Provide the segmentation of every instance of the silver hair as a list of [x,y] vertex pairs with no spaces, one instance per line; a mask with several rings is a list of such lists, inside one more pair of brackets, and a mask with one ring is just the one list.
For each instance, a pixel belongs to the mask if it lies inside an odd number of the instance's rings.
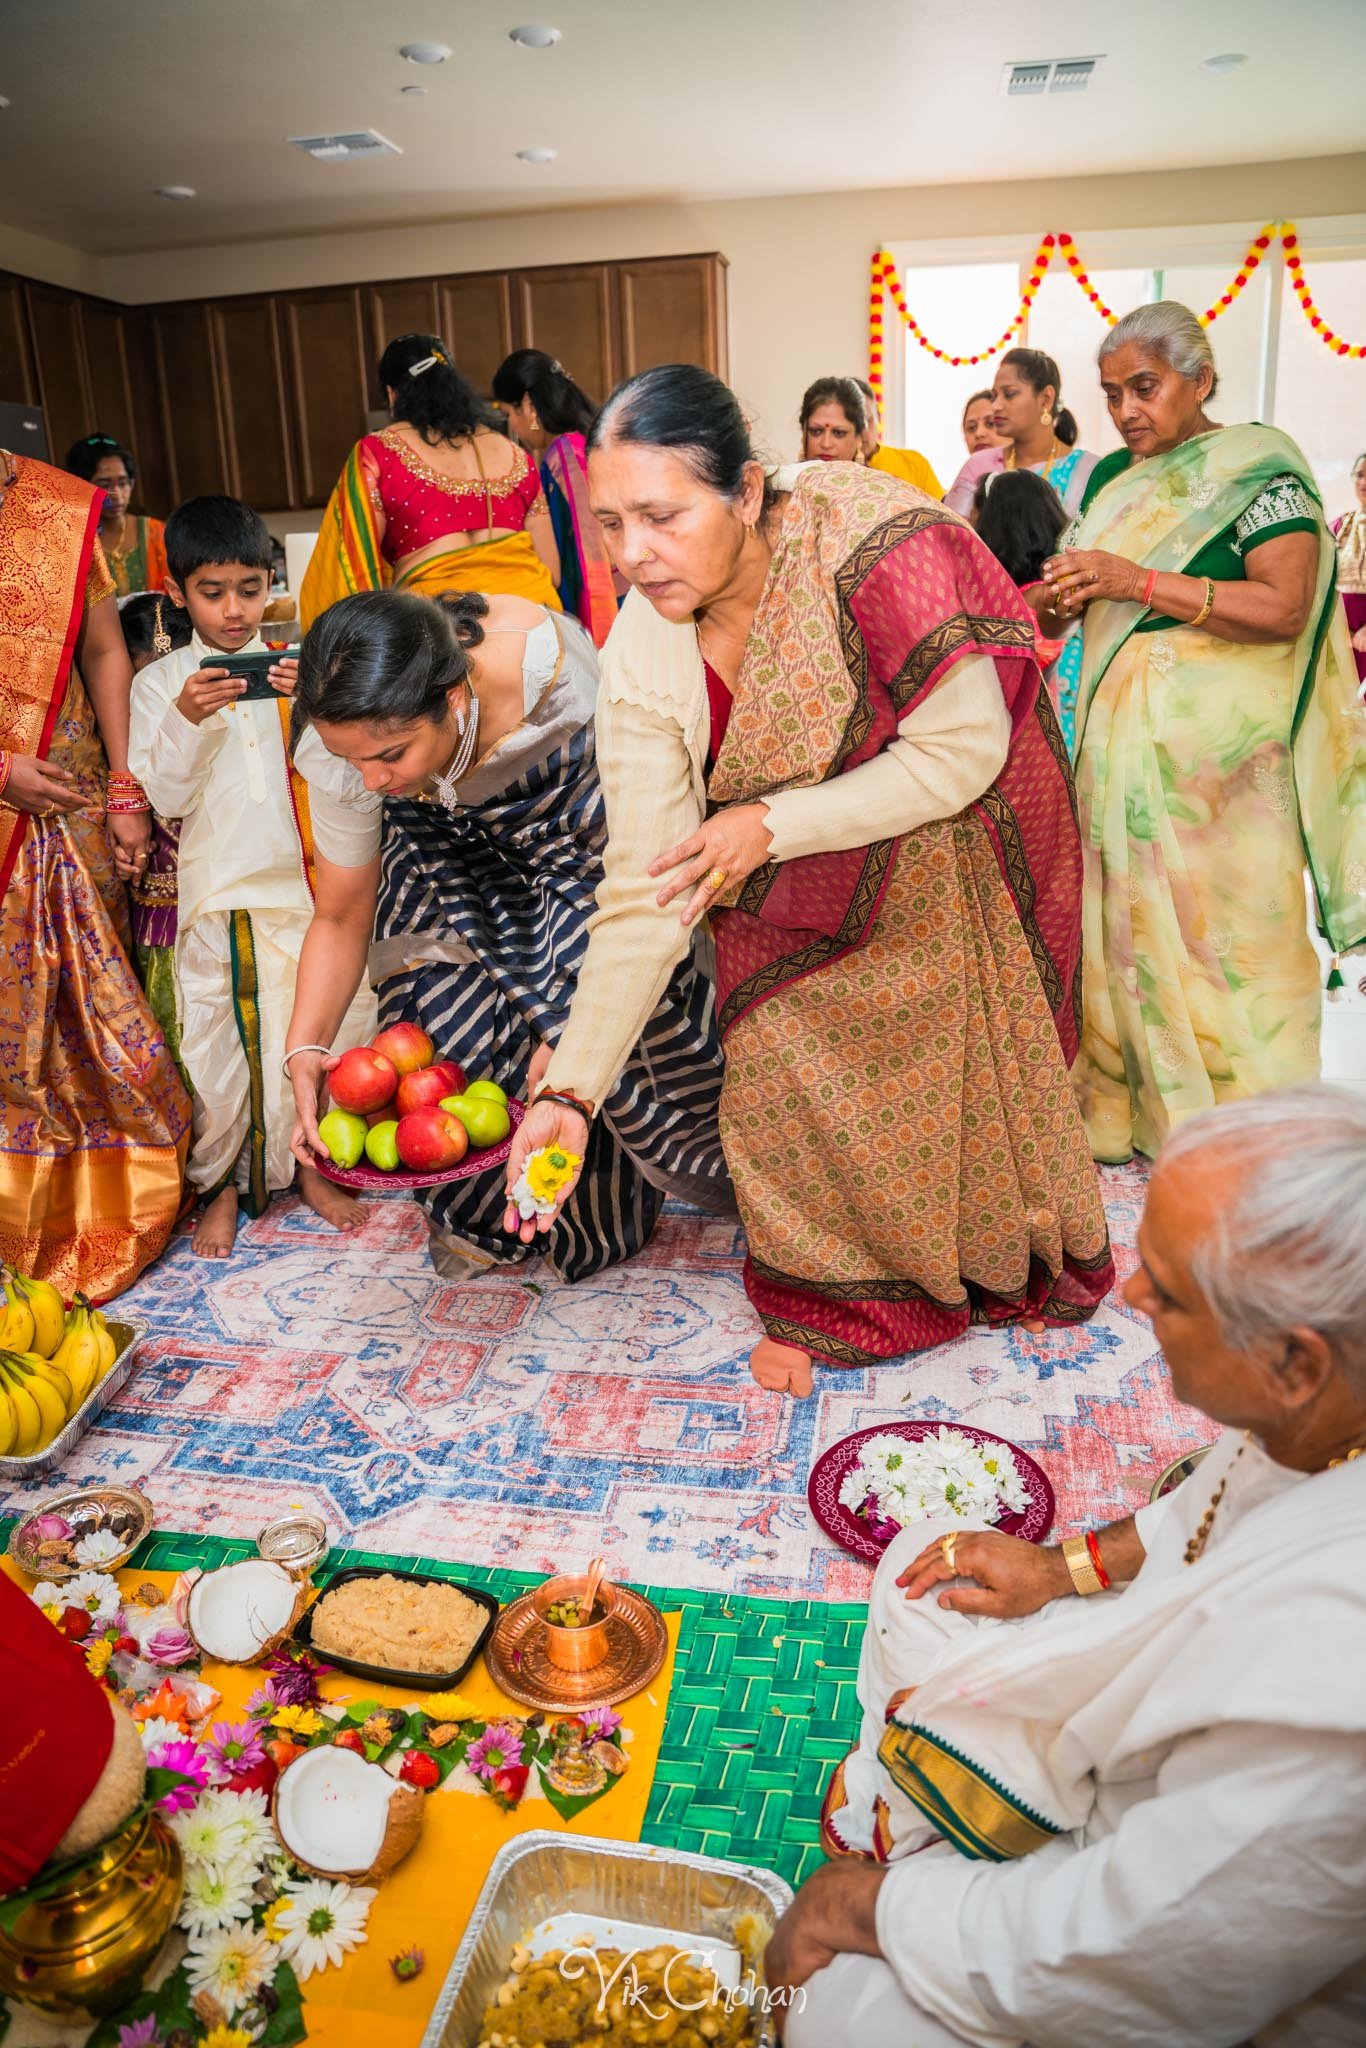
[[1193,380],[1206,365],[1211,371],[1210,397],[1218,384],[1213,352],[1206,331],[1192,310],[1179,302],[1164,300],[1139,306],[1118,320],[1101,342],[1097,357],[1098,364],[1124,345],[1135,345],[1169,363],[1180,375]]
[[1366,1397],[1366,1096],[1339,1085],[1307,1083],[1203,1111],[1178,1127],[1162,1147],[1157,1170],[1203,1155],[1225,1153],[1242,1169],[1232,1197],[1191,1257],[1191,1272],[1214,1310],[1226,1340],[1234,1348],[1253,1350],[1298,1325],[1310,1327],[1332,1343],[1344,1372],[1358,1393]]

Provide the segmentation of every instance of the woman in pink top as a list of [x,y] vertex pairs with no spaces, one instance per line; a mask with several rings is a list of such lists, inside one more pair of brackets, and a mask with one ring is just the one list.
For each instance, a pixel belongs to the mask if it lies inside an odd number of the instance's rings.
[[1007,352],[997,370],[993,387],[994,424],[1002,445],[981,449],[969,456],[943,501],[949,509],[970,518],[977,486],[983,476],[995,471],[1029,468],[1043,475],[1055,490],[1070,517],[1078,512],[1087,482],[1098,458],[1077,446],[1077,425],[1071,413],[1060,406],[1061,377],[1057,362],[1041,351],[1018,347]]

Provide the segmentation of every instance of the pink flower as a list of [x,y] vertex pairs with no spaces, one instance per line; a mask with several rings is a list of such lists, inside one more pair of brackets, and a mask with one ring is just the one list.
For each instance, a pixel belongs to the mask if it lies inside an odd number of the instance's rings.
[[175,1667],[191,1661],[197,1654],[196,1647],[187,1632],[179,1626],[162,1626],[142,1644],[142,1655],[150,1662],[161,1667]]
[[220,1782],[252,1770],[265,1761],[265,1752],[261,1741],[262,1725],[252,1719],[238,1724],[216,1723],[202,1746],[210,1765],[215,1771]]
[[117,2048],[162,2048],[162,2039],[155,2014],[119,2028]]
[[593,1740],[614,1740],[623,1725],[623,1717],[610,1707],[588,1710],[581,1716],[586,1736]]
[[496,1722],[488,1725],[484,1733],[468,1746],[464,1760],[468,1771],[490,1783],[500,1771],[521,1765],[524,1751],[523,1729],[517,1724],[510,1722]]
[[278,1689],[274,1680],[268,1678],[250,1697],[246,1703],[246,1712],[265,1723],[269,1723],[277,1709],[287,1703]]
[[193,1741],[183,1739],[158,1745],[148,1753],[147,1769],[168,1769],[191,1779],[194,1783],[175,1787],[164,1795],[158,1803],[161,1810],[170,1813],[190,1810],[195,1804],[199,1793],[208,1785],[208,1772],[206,1761]]

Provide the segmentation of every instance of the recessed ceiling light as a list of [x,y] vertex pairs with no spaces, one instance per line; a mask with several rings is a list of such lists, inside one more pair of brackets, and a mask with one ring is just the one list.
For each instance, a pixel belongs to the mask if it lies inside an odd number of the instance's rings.
[[1201,60],[1201,69],[1212,75],[1223,75],[1238,69],[1248,61],[1246,53],[1228,52],[1213,55]]
[[537,49],[552,47],[562,39],[562,32],[559,28],[547,25],[529,24],[515,27],[509,31],[509,39],[522,46]]
[[429,88],[416,84],[408,84],[400,88],[401,94],[405,96],[425,96]]
[[445,45],[429,42],[412,42],[402,46],[399,53],[405,60],[418,65],[438,65],[448,60],[452,54],[451,48]]
[[524,162],[535,165],[543,165],[556,159],[558,153],[554,148],[532,147],[516,151],[517,158]]
[[196,190],[186,185],[172,185],[163,187],[155,188],[155,195],[165,200],[176,202],[193,200],[196,196]]

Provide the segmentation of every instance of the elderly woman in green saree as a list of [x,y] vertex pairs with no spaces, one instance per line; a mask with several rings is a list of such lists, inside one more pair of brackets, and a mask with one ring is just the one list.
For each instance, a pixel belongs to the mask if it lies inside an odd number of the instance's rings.
[[1073,1071],[1094,1154],[1104,1162],[1157,1151],[1166,1132],[1199,1109],[1319,1075],[1322,974],[1305,917],[1304,866],[1309,865],[1321,928],[1337,952],[1366,941],[1366,722],[1334,582],[1334,550],[1317,486],[1301,451],[1282,431],[1256,423],[1220,428],[1205,415],[1217,381],[1208,337],[1187,307],[1165,302],[1136,309],[1110,331],[1100,353],[1101,386],[1125,447],[1098,463],[1062,552],[1045,565],[1041,620],[1053,632],[1085,613],[1075,766],[1084,855],[1082,1045]]

